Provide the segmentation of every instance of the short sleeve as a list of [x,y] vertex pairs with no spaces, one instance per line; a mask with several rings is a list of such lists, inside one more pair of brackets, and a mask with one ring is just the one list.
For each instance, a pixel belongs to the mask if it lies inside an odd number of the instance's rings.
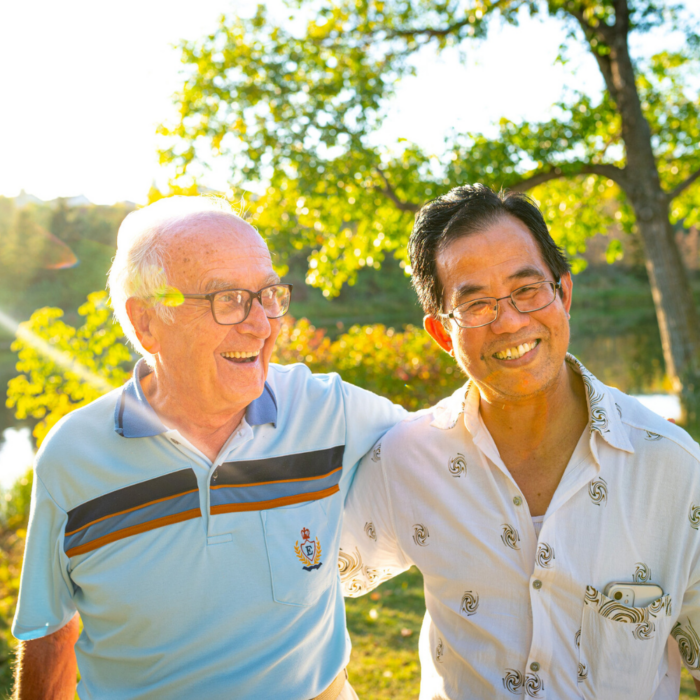
[[67,624],[77,612],[73,600],[73,586],[69,574],[69,561],[63,550],[64,532],[68,514],[59,507],[51,497],[40,478],[35,471],[25,554],[21,575],[19,598],[11,633],[18,639],[28,641],[52,634]]
[[392,511],[382,464],[381,444],[377,444],[369,454],[361,461],[346,503],[339,558],[340,576],[344,596],[353,597],[365,594],[386,580],[395,576],[408,569],[412,563],[403,554],[395,534]]
[[342,382],[342,386],[346,423],[346,453],[345,464],[350,467],[358,463],[361,458],[368,452],[381,436],[407,415],[407,411],[402,407],[378,395],[348,383]]

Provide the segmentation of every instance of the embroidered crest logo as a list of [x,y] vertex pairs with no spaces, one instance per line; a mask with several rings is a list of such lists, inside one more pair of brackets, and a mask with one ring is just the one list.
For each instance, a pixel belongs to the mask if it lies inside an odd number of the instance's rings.
[[310,532],[308,528],[302,528],[301,532],[302,540],[301,545],[297,539],[295,546],[295,552],[298,559],[304,564],[303,569],[309,571],[319,569],[322,564],[321,560],[322,550],[319,539],[312,540],[310,536]]

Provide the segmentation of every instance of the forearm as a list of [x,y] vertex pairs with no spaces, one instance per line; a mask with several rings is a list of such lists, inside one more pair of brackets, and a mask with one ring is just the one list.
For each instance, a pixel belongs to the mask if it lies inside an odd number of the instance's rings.
[[74,700],[76,687],[77,665],[74,648],[79,635],[79,618],[77,614],[69,623],[55,633],[39,639],[20,643],[18,649],[15,671],[15,688],[12,700]]

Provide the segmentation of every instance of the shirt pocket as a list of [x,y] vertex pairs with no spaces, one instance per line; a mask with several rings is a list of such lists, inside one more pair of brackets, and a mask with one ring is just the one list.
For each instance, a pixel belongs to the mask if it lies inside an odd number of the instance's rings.
[[666,649],[672,621],[670,595],[663,596],[646,607],[639,608],[625,606],[600,592],[589,585],[585,593],[579,645],[578,687],[584,700],[649,700],[666,672],[668,662]]
[[322,595],[337,584],[338,572],[337,562],[342,508],[342,500],[339,492],[330,497],[298,505],[268,510],[261,512],[271,576],[273,599],[279,603],[291,605],[310,606],[317,602]]

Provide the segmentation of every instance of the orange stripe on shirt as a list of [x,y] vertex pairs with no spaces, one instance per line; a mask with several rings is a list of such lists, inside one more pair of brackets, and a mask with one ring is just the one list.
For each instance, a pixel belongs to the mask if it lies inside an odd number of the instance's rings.
[[234,512],[255,511],[270,509],[307,501],[320,500],[340,491],[338,484],[334,486],[320,491],[294,495],[266,501],[243,503],[225,504],[212,506],[210,511],[212,515]]
[[66,537],[70,536],[97,523],[118,515],[129,513],[154,504],[163,502],[192,493],[198,492],[198,489],[193,489],[188,491],[148,502],[144,504],[98,518],[70,532],[65,533]]
[[317,476],[294,479],[290,479],[275,481],[250,483],[231,485],[224,484],[210,487],[211,489],[232,488],[244,488],[263,485],[289,483],[323,479],[341,470],[344,467],[341,466],[325,474]]
[[201,517],[201,513],[199,508],[163,517],[145,523],[132,526],[109,534],[94,540],[72,548],[65,552],[68,557],[76,556],[99,548],[107,544],[141,533],[169,525],[195,518]]

